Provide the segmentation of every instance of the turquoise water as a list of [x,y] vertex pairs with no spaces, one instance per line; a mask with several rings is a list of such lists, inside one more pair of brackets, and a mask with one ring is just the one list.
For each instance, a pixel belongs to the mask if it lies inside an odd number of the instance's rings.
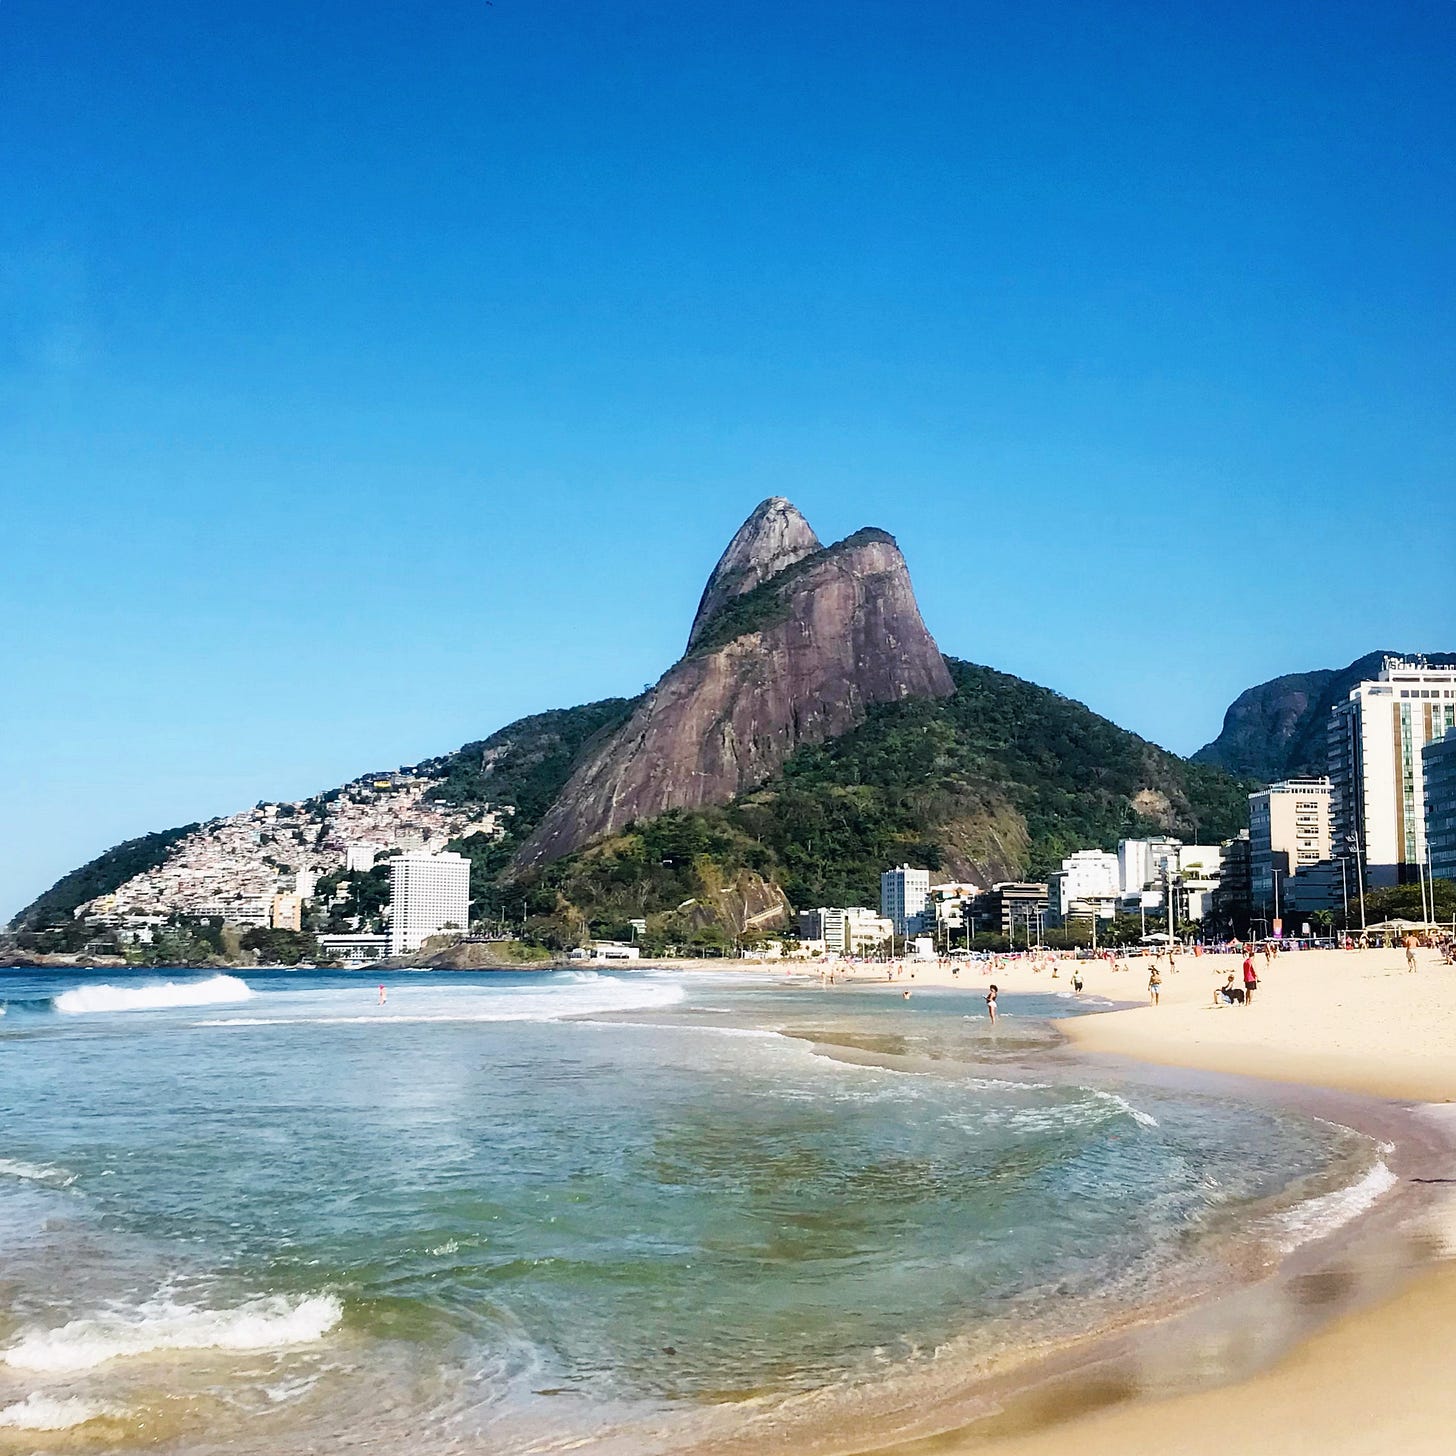
[[0,1444],[99,1445],[185,1451],[318,1449],[347,1436],[365,1450],[526,1452],[591,1447],[644,1453],[688,1449],[755,1422],[765,1429],[928,1368],[954,1369],[1030,1339],[1059,1337],[1157,1297],[1236,1239],[1278,1235],[1285,1205],[1359,1176],[1374,1155],[1353,1133],[1267,1111],[1060,1076],[1050,1020],[1078,1009],[1065,997],[1004,998],[1000,1026],[985,1022],[979,992],[818,989],[732,974],[396,975],[383,1006],[371,978],[258,973],[116,979],[0,973]]

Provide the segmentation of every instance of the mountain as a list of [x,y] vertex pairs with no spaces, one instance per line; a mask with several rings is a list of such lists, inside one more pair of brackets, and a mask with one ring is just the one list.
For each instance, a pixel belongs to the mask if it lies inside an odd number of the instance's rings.
[[589,935],[626,935],[628,921],[647,919],[649,943],[718,945],[783,923],[791,905],[877,903],[879,871],[903,859],[979,883],[1044,874],[1070,851],[1156,831],[1204,841],[1229,836],[1245,823],[1247,783],[1172,755],[1054,692],[986,667],[942,657],[920,617],[906,565],[893,537],[872,527],[825,547],[789,502],[775,497],[753,511],[708,578],[685,653],[646,694],[535,714],[453,752],[389,773],[373,774],[295,804],[275,804],[122,845],[62,880],[12,922],[21,929],[55,926],[84,941],[84,908],[102,896],[116,913],[198,914],[187,907],[265,895],[301,872],[323,872],[317,915],[378,914],[383,873],[343,874],[344,847],[359,842],[453,847],[470,858],[474,917],[521,922],[535,942],[561,949]]
[[904,859],[932,869],[938,879],[969,879],[982,884],[1013,878],[1041,878],[1075,848],[1114,847],[1119,838],[1170,832],[1193,842],[1224,839],[1246,826],[1248,785],[1212,767],[1190,764],[1055,692],[983,666],[947,659],[953,694],[875,705],[860,725],[825,743],[800,747],[771,780],[723,806],[675,811],[631,824],[569,856],[514,876],[511,893],[529,905],[534,933],[566,944],[589,928],[594,934],[625,934],[628,919],[647,917],[650,942],[716,945],[764,925],[737,911],[736,898],[757,893],[760,914],[776,889],[790,905],[878,904],[879,871]]
[[[1331,707],[1345,700],[1358,682],[1376,677],[1386,657],[1409,658],[1414,654],[1378,651],[1367,654],[1342,669],[1320,669],[1281,676],[1246,690],[1228,707],[1219,736],[1192,755],[1193,762],[1209,764],[1268,783],[1282,778],[1325,774],[1327,762],[1325,740]],[[1432,653],[1419,655],[1434,666],[1456,665],[1456,654]]]
[[557,859],[636,821],[666,812],[726,803],[768,781],[800,746],[825,742],[854,728],[874,704],[948,696],[955,690],[946,666],[918,611],[906,564],[892,536],[869,527],[830,547],[821,547],[801,516],[785,501],[776,498],[760,505],[738,533],[709,580],[692,630],[689,651],[641,700],[627,721],[591,748],[515,859],[521,871]]
[[693,651],[708,623],[735,597],[743,595],[822,548],[822,544],[800,512],[783,497],[771,497],[760,504],[739,529],[715,567],[704,590],[688,639],[688,652]]

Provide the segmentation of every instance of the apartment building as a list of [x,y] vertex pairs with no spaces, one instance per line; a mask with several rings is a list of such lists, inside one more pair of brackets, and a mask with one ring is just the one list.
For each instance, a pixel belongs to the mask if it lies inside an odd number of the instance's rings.
[[1388,658],[1377,678],[1356,684],[1346,701],[1333,708],[1328,732],[1329,774],[1332,786],[1332,836],[1335,854],[1356,853],[1363,862],[1366,886],[1378,887],[1416,881],[1425,856],[1426,808],[1423,749],[1456,727],[1456,668],[1432,668],[1423,663]]
[[415,851],[399,855],[390,861],[390,955],[414,953],[429,936],[448,928],[467,930],[469,922],[469,861],[459,854],[447,852],[436,855]]
[[919,932],[930,888],[930,871],[902,865],[881,874],[881,915],[891,921],[896,935],[902,936]]
[[1333,859],[1331,824],[1332,788],[1329,778],[1285,780],[1249,796],[1250,836],[1250,893],[1253,906],[1268,914],[1332,909],[1339,901],[1339,870]]
[[1429,872],[1435,878],[1456,881],[1456,729],[1446,731],[1441,738],[1426,745],[1422,754],[1425,792],[1425,826]]

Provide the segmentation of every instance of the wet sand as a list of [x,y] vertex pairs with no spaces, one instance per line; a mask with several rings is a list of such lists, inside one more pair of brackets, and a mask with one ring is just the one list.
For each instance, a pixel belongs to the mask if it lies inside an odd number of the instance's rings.
[[[1456,1450],[1456,1385],[1449,1368],[1456,1337],[1456,1202],[1455,1109],[1440,1105],[1456,1100],[1456,970],[1424,950],[1412,975],[1401,951],[1285,953],[1270,964],[1256,958],[1260,982],[1253,1005],[1213,1007],[1212,992],[1242,957],[1180,955],[1173,974],[1164,959],[1161,1005],[1147,1005],[1148,959],[1133,959],[1124,973],[1080,962],[1087,997],[1133,1005],[1058,1023],[1076,1053],[1094,1063],[1162,1066],[1264,1082],[1269,1095],[1318,1112],[1321,1098],[1349,1094],[1367,1105],[1364,1118],[1346,1107],[1351,1126],[1387,1117],[1418,1133],[1400,1142],[1390,1161],[1401,1181],[1366,1217],[1291,1257],[1276,1276],[1139,1331],[1099,1339],[1068,1361],[1050,1361],[1035,1385],[1008,1393],[998,1412],[925,1439],[857,1447],[902,1456],[1121,1456],[1142,1451],[1194,1456],[1241,1452],[1329,1456],[1432,1455]],[[879,971],[852,973],[860,985],[883,984],[890,995],[928,985],[981,986],[993,978],[1004,992],[1069,992],[1072,965],[1016,961],[990,971],[918,966],[888,985]]]

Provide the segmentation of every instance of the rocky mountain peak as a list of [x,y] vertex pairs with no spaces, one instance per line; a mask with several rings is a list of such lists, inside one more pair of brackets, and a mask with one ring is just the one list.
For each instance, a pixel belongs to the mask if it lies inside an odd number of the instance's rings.
[[946,664],[920,617],[906,565],[893,536],[870,527],[824,549],[789,502],[771,499],[758,508],[723,557],[710,582],[686,654],[642,699],[626,722],[588,747],[562,792],[515,859],[520,870],[557,859],[625,827],[668,811],[724,804],[766,782],[799,746],[835,739],[863,722],[871,706],[913,698],[945,698],[955,691]]
[[775,496],[761,502],[738,530],[709,577],[690,631],[688,649],[690,653],[698,644],[707,625],[731,599],[745,594],[821,548],[822,543],[798,509],[784,497]]

